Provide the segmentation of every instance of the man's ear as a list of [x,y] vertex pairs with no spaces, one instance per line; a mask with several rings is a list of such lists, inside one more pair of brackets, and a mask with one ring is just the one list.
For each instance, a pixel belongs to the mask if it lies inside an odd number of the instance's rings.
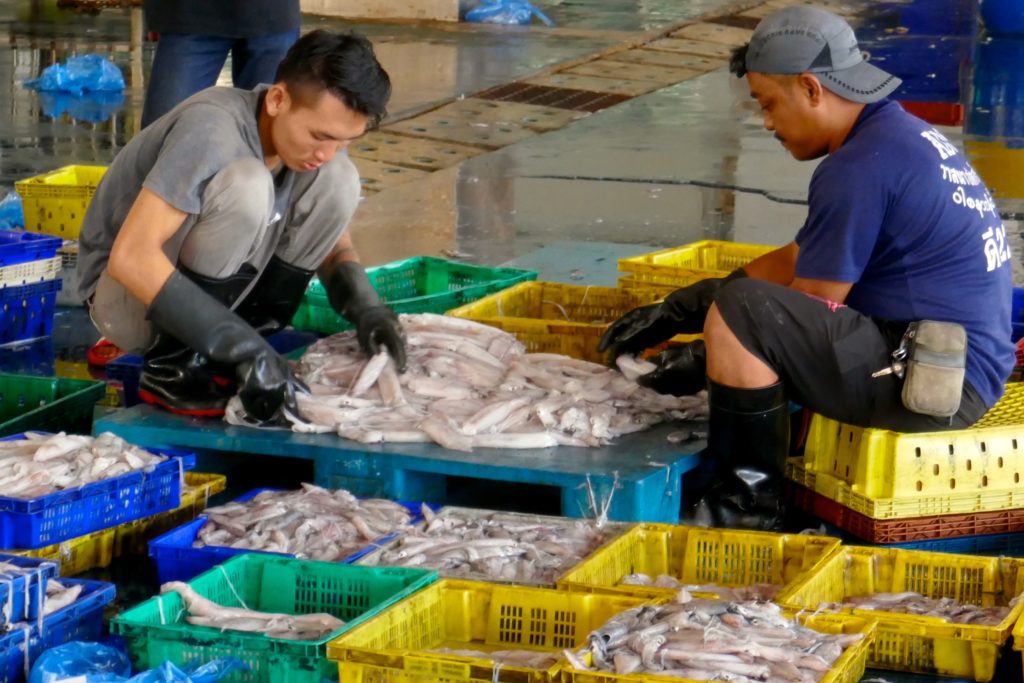
[[824,94],[824,89],[819,79],[811,73],[802,73],[797,76],[797,83],[798,91],[807,97],[811,106],[817,106],[822,102]]
[[286,107],[290,101],[290,96],[284,83],[275,83],[268,89],[264,100],[267,113],[272,116],[277,115],[282,109]]

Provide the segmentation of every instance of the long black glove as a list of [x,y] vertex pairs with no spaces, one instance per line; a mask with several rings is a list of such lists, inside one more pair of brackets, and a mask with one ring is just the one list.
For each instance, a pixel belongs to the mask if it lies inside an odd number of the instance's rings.
[[366,276],[365,269],[358,262],[344,261],[332,265],[326,276],[321,278],[327,292],[329,301],[334,309],[347,320],[355,325],[360,346],[365,353],[371,356],[376,355],[382,347],[386,348],[394,361],[399,372],[406,371],[406,355],[404,331],[395,313],[383,303]]
[[176,270],[158,293],[148,309],[147,316],[160,330],[169,334],[210,360],[235,366],[240,388],[239,395],[246,411],[258,420],[265,421],[271,419],[282,405],[291,411],[296,412],[294,392],[296,388],[304,389],[303,385],[295,378],[287,361],[276,352],[261,335],[240,317],[208,294],[203,289]]
[[636,354],[665,341],[678,334],[694,334],[702,332],[707,313],[719,289],[728,282],[747,276],[741,267],[724,278],[707,278],[673,292],[660,303],[639,307],[627,313],[610,325],[598,343],[599,353],[612,348],[612,355],[617,356],[625,353]]
[[671,347],[647,360],[659,366],[654,371],[640,376],[636,380],[638,384],[652,389],[660,393],[678,396],[690,396],[706,388],[706,350],[703,340],[696,340],[685,344]]

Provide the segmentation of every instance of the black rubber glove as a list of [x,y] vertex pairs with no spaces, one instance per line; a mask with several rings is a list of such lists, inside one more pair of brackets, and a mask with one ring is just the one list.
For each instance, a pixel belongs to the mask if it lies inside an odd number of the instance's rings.
[[706,350],[703,340],[696,340],[685,344],[671,347],[647,360],[659,366],[654,371],[640,376],[636,380],[639,385],[653,389],[659,393],[680,396],[691,396],[706,388]]
[[240,387],[239,396],[247,413],[261,421],[271,420],[282,405],[292,412],[296,412],[295,389],[307,390],[294,376],[288,362],[275,351],[264,338],[240,317],[208,294],[199,286],[176,270],[155,297],[146,315],[160,330],[169,334],[210,360],[234,366]]
[[724,278],[708,278],[673,292],[660,303],[639,307],[627,313],[610,325],[600,340],[597,349],[600,353],[611,348],[613,358],[624,353],[636,354],[664,342],[678,334],[696,334],[702,332],[707,313],[719,289],[728,282],[747,276],[741,267]]
[[320,275],[331,305],[342,316],[356,326],[358,340],[362,350],[370,356],[376,355],[382,347],[387,349],[400,373],[406,371],[406,355],[404,331],[395,313],[383,303],[371,284],[362,265],[352,261],[342,261],[331,266],[328,273]]

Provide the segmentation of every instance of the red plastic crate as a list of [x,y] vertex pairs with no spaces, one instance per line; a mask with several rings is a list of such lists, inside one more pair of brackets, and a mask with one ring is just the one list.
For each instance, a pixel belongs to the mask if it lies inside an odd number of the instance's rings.
[[887,544],[1019,532],[1024,531],[1024,509],[1015,509],[965,514],[958,514],[887,520],[876,520],[856,512],[795,482],[789,481],[790,497],[799,509],[814,515],[862,539],[875,544]]

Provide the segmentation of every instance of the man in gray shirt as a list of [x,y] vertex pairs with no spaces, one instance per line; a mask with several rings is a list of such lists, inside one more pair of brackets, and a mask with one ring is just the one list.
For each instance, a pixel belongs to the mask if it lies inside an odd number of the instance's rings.
[[126,351],[145,351],[139,394],[146,401],[187,415],[222,415],[227,399],[237,391],[249,415],[269,420],[283,404],[293,409],[296,381],[287,362],[262,337],[288,324],[315,269],[335,309],[355,325],[361,346],[370,355],[386,348],[402,371],[405,363],[404,339],[396,315],[380,301],[357,260],[346,228],[359,200],[359,175],[346,154],[337,154],[383,117],[391,83],[365,37],[317,30],[299,39],[282,61],[274,84],[249,91],[216,87],[199,92],[139,133],[116,157],[96,191],[85,217],[80,238],[79,293],[89,306],[93,322],[104,336]]

